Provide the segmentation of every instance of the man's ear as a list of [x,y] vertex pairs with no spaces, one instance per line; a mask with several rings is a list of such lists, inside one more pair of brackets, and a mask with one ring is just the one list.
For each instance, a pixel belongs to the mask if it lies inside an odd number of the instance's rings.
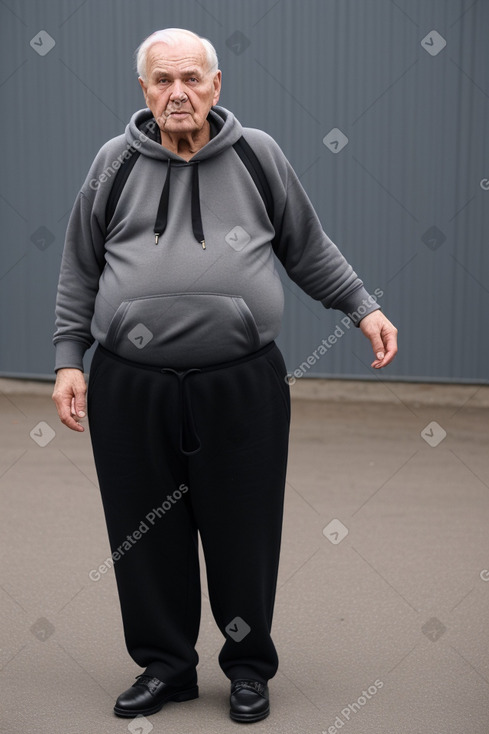
[[138,80],[141,86],[145,100],[147,106],[148,106],[147,99],[147,86],[143,79],[140,77],[138,77]]
[[215,75],[213,80],[214,90],[213,105],[216,105],[219,100],[221,88],[222,74],[220,70],[218,70]]

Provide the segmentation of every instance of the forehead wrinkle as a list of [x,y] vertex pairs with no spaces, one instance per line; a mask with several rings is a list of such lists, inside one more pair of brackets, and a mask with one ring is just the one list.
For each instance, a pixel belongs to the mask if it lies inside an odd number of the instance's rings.
[[[147,63],[148,68],[152,69],[156,64],[165,71],[167,67],[176,67],[180,69],[183,67],[196,67],[205,70],[206,64],[206,59],[205,50],[200,48],[196,53],[188,52],[182,55],[174,49],[172,54],[172,48],[166,44],[160,43],[150,47],[148,52]],[[164,51],[162,48],[164,45]]]

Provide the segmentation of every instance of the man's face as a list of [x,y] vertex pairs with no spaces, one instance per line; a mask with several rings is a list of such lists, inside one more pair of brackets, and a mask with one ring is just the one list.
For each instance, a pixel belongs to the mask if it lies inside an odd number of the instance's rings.
[[146,82],[139,78],[146,102],[162,131],[171,134],[192,134],[202,129],[211,108],[219,99],[221,84],[221,71],[209,70],[204,49],[198,41],[186,39],[172,46],[159,42],[151,46],[147,55]]

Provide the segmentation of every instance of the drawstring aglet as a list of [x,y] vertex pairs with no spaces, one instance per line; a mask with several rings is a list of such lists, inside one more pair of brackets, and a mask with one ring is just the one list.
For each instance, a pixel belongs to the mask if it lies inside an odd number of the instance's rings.
[[203,240],[201,241],[202,247],[202,249],[205,250],[206,248],[205,240]]
[[159,233],[155,233],[155,245],[158,245],[159,235],[160,237]]

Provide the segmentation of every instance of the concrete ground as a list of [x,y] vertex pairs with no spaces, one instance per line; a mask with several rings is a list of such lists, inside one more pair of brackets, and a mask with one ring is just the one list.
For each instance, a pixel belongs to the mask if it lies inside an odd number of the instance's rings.
[[[303,380],[293,386],[293,416],[281,563],[273,632],[280,659],[279,671],[270,683],[272,712],[268,720],[252,725],[253,733],[289,734],[489,734],[489,387],[412,385]],[[213,621],[207,596],[203,593],[203,618],[198,646],[200,698],[183,704],[171,703],[148,719],[122,720],[112,714],[113,701],[141,671],[125,652],[113,569],[93,581],[88,575],[110,556],[88,434],[74,434],[60,424],[50,397],[51,385],[0,380],[0,485],[3,565],[0,582],[2,731],[11,734],[114,734],[118,733],[229,734],[242,726],[228,720],[228,683],[216,661],[223,639]]]

